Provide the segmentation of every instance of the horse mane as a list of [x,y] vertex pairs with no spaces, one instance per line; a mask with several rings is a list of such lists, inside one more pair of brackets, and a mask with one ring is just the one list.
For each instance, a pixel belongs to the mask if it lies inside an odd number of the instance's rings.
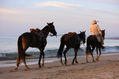
[[82,32],[77,35],[81,38],[83,37],[83,32]]
[[78,36],[81,38],[82,36],[79,32]]
[[47,25],[40,31],[43,31],[47,29],[48,29],[48,25]]
[[103,40],[105,39],[105,30],[101,30],[102,34]]

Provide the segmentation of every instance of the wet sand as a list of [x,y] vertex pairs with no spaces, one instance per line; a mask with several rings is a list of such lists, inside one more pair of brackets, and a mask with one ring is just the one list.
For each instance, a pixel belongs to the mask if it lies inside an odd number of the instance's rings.
[[90,57],[89,59],[90,63],[86,63],[85,56],[78,56],[78,62],[80,63],[72,65],[71,66],[72,58],[72,57],[68,59],[68,61],[67,66],[62,66],[59,61],[54,62],[50,63],[45,63],[45,67],[43,67],[40,69],[39,69],[37,64],[35,65],[27,65],[31,68],[28,70],[24,70],[24,67],[22,66],[21,65],[17,71],[14,70],[14,67],[4,67],[0,68],[0,79],[119,79],[119,54],[104,55],[104,54],[100,57],[100,61],[98,62],[96,62],[92,63]]

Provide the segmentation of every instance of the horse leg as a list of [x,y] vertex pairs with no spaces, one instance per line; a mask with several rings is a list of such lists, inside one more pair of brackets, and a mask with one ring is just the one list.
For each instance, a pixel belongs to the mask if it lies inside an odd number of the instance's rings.
[[98,61],[99,60],[98,49],[96,46],[96,60]]
[[78,49],[74,48],[75,55],[73,60],[72,63],[73,65],[75,60],[76,63],[78,63],[77,59],[77,55]]
[[24,47],[22,52],[20,49],[20,53],[19,51],[16,64],[15,70],[17,70],[19,66],[20,62],[20,60],[22,60],[24,64],[25,69],[29,69],[26,63],[25,56],[25,52],[28,48],[29,47]]
[[86,61],[88,64],[88,53],[87,48],[85,52],[86,57]]
[[39,63],[38,61],[39,67],[40,69],[41,67],[41,60],[43,56],[42,64],[44,67],[44,54],[43,50],[45,50],[43,48],[39,48],[40,50]]
[[92,60],[92,62],[95,62],[93,54],[93,52],[91,52]]
[[38,61],[39,68],[41,68],[41,64],[42,54],[41,49],[40,51],[39,62]]
[[40,51],[39,62],[38,61],[39,68],[41,68],[41,64],[40,61],[41,63],[42,53]]
[[77,55],[78,49],[73,50],[75,51],[75,57],[76,55],[75,62],[76,63],[78,63],[77,59]]
[[29,47],[29,43],[28,40],[26,40],[23,36],[22,41],[22,45],[21,43],[22,47],[20,54],[21,52],[20,56],[21,54],[21,60],[23,61],[25,69],[29,69],[26,63],[25,57],[26,59],[25,55],[26,56],[25,52],[28,48]]
[[62,54],[60,58],[60,62],[63,66],[64,65],[62,59]]
[[[101,48],[99,48],[99,57],[101,56]],[[98,57],[98,62],[99,60],[99,59]]]
[[17,70],[19,66],[20,62],[20,54],[19,56],[18,54],[17,59],[15,70]]
[[44,66],[44,57],[45,55],[43,51],[43,57],[42,62],[42,66]]
[[44,47],[41,49],[42,55],[42,59],[43,57],[42,62],[42,66],[44,66],[44,57],[45,59]]
[[23,58],[21,58],[24,64],[25,70],[29,69],[29,68],[26,63],[25,56],[24,54],[22,57]]
[[22,53],[21,58],[24,64],[25,70],[28,69],[30,68],[27,66],[25,58],[26,58],[25,53],[25,52],[28,48],[29,47],[25,44],[23,45],[23,49]]
[[93,46],[91,53],[92,58],[92,62],[95,62],[93,54],[93,52],[95,48]]
[[20,54],[22,55],[18,55],[17,60],[16,66],[15,70],[17,70],[19,66],[20,62],[20,60],[22,60],[24,64],[25,69],[29,69],[29,68],[26,63],[25,56],[25,54]]
[[64,53],[65,63],[66,66],[67,62],[66,54],[69,49],[70,48],[66,48],[63,53]]

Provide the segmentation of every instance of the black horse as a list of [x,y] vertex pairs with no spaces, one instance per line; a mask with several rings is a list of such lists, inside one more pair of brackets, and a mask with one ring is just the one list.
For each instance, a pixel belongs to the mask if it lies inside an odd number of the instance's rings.
[[25,69],[28,69],[28,67],[26,63],[25,58],[26,56],[30,56],[24,52],[30,47],[35,47],[39,49],[40,51],[39,62],[38,63],[40,68],[41,66],[41,58],[42,60],[42,66],[44,66],[44,50],[47,43],[47,40],[46,40],[49,33],[49,32],[53,34],[53,36],[57,35],[57,33],[55,29],[55,26],[53,25],[53,21],[52,23],[47,23],[47,25],[41,30],[38,29],[38,31],[32,32],[33,31],[24,33],[23,34],[19,36],[18,41],[18,54],[17,59],[16,66],[15,70],[17,70],[19,66],[20,62],[21,59],[24,63]]
[[[96,47],[96,52],[97,56],[96,60],[99,61],[99,58],[101,54],[101,50],[102,46],[101,43],[99,43],[95,35],[90,35],[87,39],[87,45],[85,53],[86,55],[86,62],[88,62],[88,54],[91,54],[92,58],[92,62],[96,61],[94,59],[93,52]],[[105,39],[105,30],[101,30],[102,34],[103,40]],[[98,52],[99,50],[99,54]]]
[[[84,44],[85,43],[85,39],[86,35],[85,37],[85,32],[80,32],[82,33],[78,34],[74,32],[73,33],[71,32],[67,33],[69,34],[64,34],[61,38],[61,39],[60,43],[61,41],[59,49],[57,53],[57,56],[61,58],[60,63],[61,61],[62,66],[63,65],[62,58],[62,53],[64,54],[65,62],[65,66],[67,64],[67,60],[66,55],[67,51],[71,48],[74,48],[75,55],[73,60],[72,63],[73,64],[75,63],[73,62],[78,63],[77,58],[77,54],[79,47],[80,49],[81,42],[82,40]],[[63,50],[65,45],[66,45],[66,50],[65,48],[64,53]]]

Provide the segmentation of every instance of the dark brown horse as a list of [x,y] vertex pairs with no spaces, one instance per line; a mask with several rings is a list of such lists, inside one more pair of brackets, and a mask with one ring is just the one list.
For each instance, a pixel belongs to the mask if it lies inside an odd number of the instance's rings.
[[[74,48],[75,55],[73,60],[72,63],[73,65],[75,61],[77,63],[78,63],[77,58],[77,54],[79,47],[80,49],[81,42],[82,40],[84,44],[85,42],[85,32],[80,32],[82,33],[78,34],[74,32],[72,33],[64,34],[61,38],[61,39],[60,43],[61,41],[59,49],[57,53],[57,56],[61,58],[60,62],[62,63],[60,64],[63,64],[62,59],[62,53],[64,54],[65,62],[65,66],[67,64],[67,60],[66,55],[67,51],[71,48]],[[66,45],[66,50],[65,48],[64,53],[63,50],[65,45]]]
[[47,24],[42,30],[36,29],[36,31],[32,31],[30,28],[31,32],[27,32],[22,34],[22,35],[19,36],[18,41],[18,55],[17,59],[16,66],[15,70],[17,70],[19,66],[20,62],[20,60],[22,60],[24,64],[26,70],[27,68],[28,70],[28,67],[26,63],[25,58],[26,56],[30,56],[24,52],[30,47],[34,47],[39,49],[40,51],[39,62],[38,63],[40,68],[41,66],[41,58],[42,60],[42,67],[44,64],[44,50],[47,43],[47,40],[46,40],[49,33],[49,32],[53,34],[53,35],[57,35],[57,33],[55,29],[55,25],[54,27],[53,22],[52,23],[47,23]]
[[[90,35],[87,39],[87,44],[85,53],[86,55],[86,62],[88,62],[88,54],[91,54],[92,58],[92,62],[96,61],[94,59],[93,52],[96,47],[96,53],[97,57],[96,60],[99,61],[99,58],[101,54],[101,50],[102,46],[101,43],[99,43],[95,35]],[[101,30],[102,34],[103,40],[105,39],[105,30]],[[98,52],[99,50],[99,54]]]

